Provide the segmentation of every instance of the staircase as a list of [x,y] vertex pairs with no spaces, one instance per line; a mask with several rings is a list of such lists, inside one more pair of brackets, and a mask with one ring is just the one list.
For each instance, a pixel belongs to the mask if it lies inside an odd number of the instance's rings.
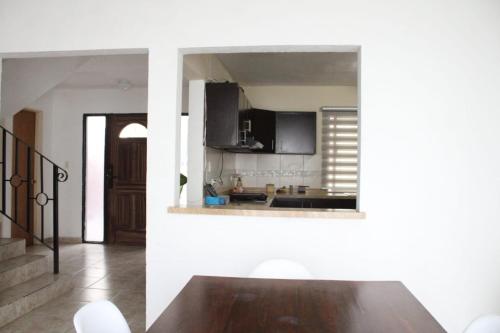
[[53,253],[53,271],[50,270],[49,256],[42,255],[26,254],[26,239],[0,238],[0,327],[12,321],[68,291],[72,288],[72,280],[68,275],[59,274],[59,236],[58,208],[59,200],[58,187],[60,182],[65,182],[68,176],[67,172],[6,129],[0,125],[0,214],[4,223],[11,223],[12,228],[18,228],[25,237],[49,248]]
[[72,288],[72,281],[69,276],[62,274],[53,274],[49,269],[49,264],[48,257],[41,255],[34,255],[26,254],[25,239],[10,239],[0,238],[0,327],[14,320],[36,308],[68,291]]

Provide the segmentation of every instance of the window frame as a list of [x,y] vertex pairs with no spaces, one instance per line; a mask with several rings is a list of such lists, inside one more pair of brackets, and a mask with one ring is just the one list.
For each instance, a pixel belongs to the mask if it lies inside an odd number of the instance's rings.
[[[327,167],[324,164],[325,152],[325,147],[323,147],[324,136],[324,113],[332,113],[330,114],[346,112],[347,113],[355,113],[356,119],[356,156],[356,181],[356,187],[354,191],[350,191],[347,189],[340,191],[334,189],[331,193],[352,193],[356,195],[357,209],[359,212],[358,200],[359,202],[360,179],[359,175],[360,165],[360,122],[359,107],[337,107],[325,106],[320,108],[321,118],[321,144],[322,166],[321,170],[322,174],[322,188],[329,190],[329,188],[325,185],[324,174],[328,171],[324,169]],[[337,149],[335,146],[331,149]],[[332,174],[336,174],[333,171]]]

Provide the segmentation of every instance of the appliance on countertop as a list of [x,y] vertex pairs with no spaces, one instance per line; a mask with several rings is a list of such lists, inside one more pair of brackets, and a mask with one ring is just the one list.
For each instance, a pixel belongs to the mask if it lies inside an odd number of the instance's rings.
[[230,193],[229,198],[230,196],[230,202],[252,202],[263,203],[267,202],[267,195],[264,193],[246,192],[240,193],[232,192],[234,193]]

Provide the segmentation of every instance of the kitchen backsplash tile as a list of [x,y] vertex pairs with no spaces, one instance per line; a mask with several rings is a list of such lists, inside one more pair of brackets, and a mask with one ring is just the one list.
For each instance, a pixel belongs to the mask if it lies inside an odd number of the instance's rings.
[[281,176],[279,179],[279,185],[280,187],[284,186],[286,187],[290,185],[296,186],[299,185],[308,185],[304,183],[304,177],[298,176]]
[[[262,187],[269,183],[275,184],[275,186],[304,185],[317,188],[321,188],[321,158],[319,153],[313,156],[305,155],[283,155],[261,154],[235,154],[235,173],[242,175],[244,186],[255,186]],[[254,166],[254,158],[256,161],[256,169]]]
[[239,169],[246,170],[257,170],[257,155],[255,154],[235,154],[235,167],[238,171]]
[[321,183],[322,179],[321,175],[312,175],[310,176],[304,176],[304,184],[312,188],[321,188],[322,184]]
[[[244,186],[249,187],[265,187],[266,184],[273,183],[277,187],[293,185],[305,185],[315,188],[321,188],[321,158],[320,154],[312,155],[277,155],[267,154],[240,154],[224,152],[208,148],[206,148],[206,157],[205,180],[208,183],[212,178],[218,181],[216,187],[219,189],[227,189],[232,187],[232,175],[237,174],[241,175]],[[221,168],[222,160],[224,161],[222,171]],[[219,181],[222,177],[222,183]]]
[[281,170],[285,170],[289,171],[296,170],[304,170],[304,156],[302,155],[280,155],[281,159]]
[[261,171],[276,170],[280,170],[281,168],[281,160],[280,155],[275,155],[259,154],[261,155],[257,155],[257,170]]
[[[209,183],[212,180],[216,180],[216,189],[228,189],[232,187],[231,175],[234,174],[236,157],[235,154],[229,153],[223,153],[220,151],[210,148],[206,148],[205,153],[205,170],[204,179],[205,183]],[[221,170],[221,165],[223,167]],[[188,177],[189,180],[189,174]]]
[[244,187],[257,187],[257,181],[258,177],[256,176],[249,176],[245,177],[242,177],[242,182]]
[[312,171],[321,170],[321,166],[322,162],[321,154],[317,154],[313,155],[304,155],[304,163],[303,161],[305,171]]
[[280,185],[276,183],[276,179],[280,179],[279,178],[270,176],[257,176],[256,179],[256,187],[264,187],[268,184],[275,184],[275,186],[279,186]]

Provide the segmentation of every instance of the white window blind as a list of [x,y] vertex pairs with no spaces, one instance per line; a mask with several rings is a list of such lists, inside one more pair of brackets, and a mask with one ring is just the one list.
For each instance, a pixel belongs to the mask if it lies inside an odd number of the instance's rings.
[[358,176],[358,115],[356,110],[349,109],[323,108],[322,111],[322,186],[330,192],[357,193]]

